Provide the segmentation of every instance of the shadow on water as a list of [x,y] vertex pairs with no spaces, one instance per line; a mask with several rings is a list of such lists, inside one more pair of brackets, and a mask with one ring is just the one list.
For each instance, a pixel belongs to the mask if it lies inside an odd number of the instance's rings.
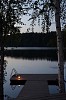
[[[1,67],[1,64],[0,65],[0,100],[4,100],[3,87],[3,74],[2,76],[3,72],[3,71]],[[1,60],[0,62],[1,63]]]
[[[57,61],[57,50],[8,50],[6,51],[5,52],[5,56],[6,56],[10,57],[8,56],[16,58],[31,59],[33,60],[36,59],[45,59],[53,61]],[[66,60],[66,51],[64,51],[64,60]]]
[[[34,59],[41,59],[42,60],[43,59],[51,60],[51,61],[57,61],[57,50],[7,50],[5,51],[5,56],[7,56],[7,57],[14,57],[15,58],[31,59],[31,60],[34,60]],[[3,93],[4,90],[3,90],[3,77],[1,76],[1,67],[0,67],[0,100],[8,100],[8,99],[4,99],[4,94]],[[66,60],[66,51],[64,51],[64,60]],[[7,96],[6,98],[11,98]],[[4,71],[7,68],[5,67]],[[4,75],[5,76],[5,74]],[[52,88],[52,87],[51,88]],[[51,89],[50,89],[51,90]],[[52,89],[53,90],[53,89]]]
[[3,78],[1,77],[1,73],[0,76],[0,100],[4,100],[3,88]]
[[9,56],[7,57],[11,56],[10,57],[18,58],[29,59],[33,59],[31,60],[36,59],[45,59],[53,61],[57,61],[57,50],[9,50],[5,51],[5,56]]
[[4,64],[2,69],[1,64],[1,58],[0,60],[0,100],[5,100],[5,96],[7,98],[9,96],[5,95],[4,94],[4,85],[6,81],[5,76],[7,76],[6,67],[6,63],[7,63],[4,59]]

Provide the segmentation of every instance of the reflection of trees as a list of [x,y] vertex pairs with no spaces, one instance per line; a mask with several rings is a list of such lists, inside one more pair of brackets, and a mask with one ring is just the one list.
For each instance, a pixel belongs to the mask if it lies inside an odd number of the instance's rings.
[[[1,67],[1,60],[0,60],[0,100],[4,100],[4,90],[3,90],[3,83],[6,82],[5,77],[8,74],[6,73],[6,61],[4,61],[4,65],[3,65],[3,68]],[[2,70],[3,69],[3,70]]]
[[3,80],[1,76],[1,73],[0,76],[0,100],[4,100],[3,93]]
[[[39,59],[43,60],[41,59],[45,59],[53,61],[57,61],[57,50],[8,50],[10,51],[5,51],[5,56],[17,58],[30,59],[34,60],[35,58],[35,60]],[[66,60],[66,51],[64,49],[64,60]]]
[[14,90],[15,89],[17,85],[11,85],[12,90]]
[[[4,65],[3,65],[3,68],[1,67],[1,60],[0,60],[0,100],[4,100],[4,88],[3,88],[3,84],[6,82],[5,77],[7,75],[7,72],[6,72],[6,66],[7,66],[7,63],[6,60],[4,60]],[[2,70],[3,69],[3,70]]]
[[9,97],[11,96],[5,95],[5,99],[8,100],[13,100],[13,98]]
[[13,68],[11,72],[10,79],[14,74],[18,74],[15,68]]
[[11,50],[9,51],[5,51],[5,56],[8,56],[17,58],[30,59],[34,60],[35,58],[35,60],[40,59],[45,59],[50,60],[54,61],[52,60],[57,60],[57,51],[55,50],[12,50],[14,51]]
[[4,60],[4,64],[3,67],[4,71],[2,72],[4,72],[4,76],[3,80],[4,84],[6,81],[5,76],[7,76],[6,68],[7,66],[7,62],[8,61]]
[[[5,78],[7,75],[6,69],[7,63],[7,61],[5,59],[4,61],[3,70],[4,68],[3,72],[4,74],[3,83],[4,85],[6,81],[7,82]],[[0,99],[1,100],[4,100],[4,98],[7,100],[12,100],[13,98],[7,95],[5,95],[7,94],[2,91],[2,95],[3,93],[2,98],[3,99]],[[16,87],[16,85],[11,85],[12,90],[14,90]],[[13,74],[14,71],[16,75],[16,71],[13,67],[11,75]],[[2,88],[3,90],[3,86],[2,84]],[[1,91],[0,90],[0,92],[1,92]],[[3,98],[3,96],[4,96],[4,97]]]

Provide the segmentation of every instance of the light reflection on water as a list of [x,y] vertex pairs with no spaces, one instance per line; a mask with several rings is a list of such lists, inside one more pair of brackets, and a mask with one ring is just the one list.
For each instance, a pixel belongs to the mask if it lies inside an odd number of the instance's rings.
[[[7,95],[12,98],[16,98],[23,87],[23,85],[19,86],[12,86],[10,85],[10,81],[11,73],[13,68],[18,72],[16,73],[25,74],[57,74],[58,72],[58,70],[57,61],[46,60],[48,59],[44,58],[46,59],[27,59],[19,58],[9,57],[5,57],[5,59],[8,63],[6,68],[7,76],[5,76],[6,82],[4,85],[4,91],[5,95]],[[66,73],[65,74],[65,80],[66,78]],[[66,62],[65,65],[66,67]],[[66,68],[65,71],[66,72]],[[6,98],[5,100],[7,100]]]

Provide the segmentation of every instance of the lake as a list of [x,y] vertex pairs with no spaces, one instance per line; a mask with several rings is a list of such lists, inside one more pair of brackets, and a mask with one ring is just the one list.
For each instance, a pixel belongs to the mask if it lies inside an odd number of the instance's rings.
[[[25,49],[20,50],[22,49],[18,50],[18,49],[16,50],[12,48],[12,50],[9,50],[5,51],[5,59],[7,63],[6,62],[6,67],[4,72],[6,73],[4,85],[4,91],[5,99],[3,100],[8,100],[8,98],[16,98],[20,92],[21,90],[24,86],[22,85],[10,85],[10,79],[12,75],[16,73],[25,74],[56,74],[58,73],[58,69],[57,56],[57,52],[56,48],[52,49],[52,48],[47,49],[49,48],[45,49],[47,48],[43,49],[45,48],[39,49],[41,48],[33,49],[34,50],[30,49],[29,50],[27,49],[23,50]],[[54,90],[54,94],[55,93],[59,92],[57,91],[58,87],[54,88],[50,86],[49,85],[50,91],[52,94]],[[65,81],[66,79],[66,58],[65,60],[66,56],[66,53],[64,53],[64,63],[65,71],[64,69],[65,73]]]

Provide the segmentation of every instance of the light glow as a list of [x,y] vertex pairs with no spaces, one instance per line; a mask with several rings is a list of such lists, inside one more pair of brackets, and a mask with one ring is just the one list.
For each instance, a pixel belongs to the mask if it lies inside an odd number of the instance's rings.
[[18,80],[22,79],[20,78],[22,77],[18,76]]

